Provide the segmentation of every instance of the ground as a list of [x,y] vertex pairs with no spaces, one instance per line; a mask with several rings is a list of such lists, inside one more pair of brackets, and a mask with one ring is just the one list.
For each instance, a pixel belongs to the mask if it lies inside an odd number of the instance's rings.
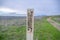
[[47,21],[56,28],[60,31],[60,24],[59,23],[55,21],[50,18],[48,18]]
[[34,33],[34,40],[37,40],[35,39],[40,40],[60,40],[60,31],[59,31],[52,25],[48,22],[46,18],[42,18],[44,19],[39,19],[35,21],[35,26],[34,30],[35,28]]
[[[34,30],[34,40],[60,40],[60,31],[56,30],[58,29],[56,28],[47,21],[47,18],[42,18],[40,19],[35,19]],[[22,26],[20,27],[21,26],[17,27],[16,26],[6,27],[6,28],[2,26],[0,26],[0,40],[26,40],[26,26]],[[2,31],[2,29],[3,29],[3,30]],[[5,31],[5,29],[6,29],[6,30]]]

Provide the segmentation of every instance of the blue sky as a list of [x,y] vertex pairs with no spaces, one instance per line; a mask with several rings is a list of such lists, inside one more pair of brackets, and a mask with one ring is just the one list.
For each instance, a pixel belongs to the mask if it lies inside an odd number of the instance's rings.
[[[3,12],[16,12],[18,14],[27,14],[27,9],[29,8],[33,8],[34,10],[34,14],[37,15],[60,15],[60,0],[0,0],[0,12],[2,9]],[[4,13],[2,14],[5,15]],[[1,12],[0,14],[1,16]]]

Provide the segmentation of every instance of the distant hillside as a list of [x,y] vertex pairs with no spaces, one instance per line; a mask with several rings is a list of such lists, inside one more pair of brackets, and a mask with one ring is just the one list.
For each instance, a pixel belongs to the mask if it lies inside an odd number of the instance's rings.
[[0,16],[0,20],[1,20],[5,19],[3,20],[10,19],[16,19],[23,18],[27,18],[24,16]]

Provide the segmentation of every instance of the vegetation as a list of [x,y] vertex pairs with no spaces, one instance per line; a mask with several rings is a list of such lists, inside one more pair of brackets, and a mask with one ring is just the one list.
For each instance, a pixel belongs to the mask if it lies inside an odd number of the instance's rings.
[[26,30],[25,21],[25,17],[15,16],[0,16],[0,40],[26,40]]
[[[35,22],[34,26],[35,24],[34,29],[34,40],[60,40],[60,31],[59,31],[50,24],[46,19],[47,18],[40,18],[42,19],[37,18],[36,20],[35,18]],[[24,23],[23,26],[17,26],[19,25],[15,26],[17,25],[12,25],[8,26],[0,25],[0,40],[26,40],[26,27]],[[22,22],[22,19],[21,20]],[[11,19],[11,21],[12,21],[12,20]]]
[[59,31],[55,28],[44,18],[43,19],[39,19],[35,21],[35,26],[34,30],[35,28],[34,33],[34,40],[60,40],[60,31]]
[[[25,26],[17,27],[16,26],[11,26],[6,28],[2,26],[0,26],[0,28],[1,30],[0,30],[0,40],[26,40],[26,35],[25,34],[26,34],[26,27]],[[2,28],[2,29],[1,29]]]
[[53,16],[52,19],[53,20],[60,24],[60,16]]

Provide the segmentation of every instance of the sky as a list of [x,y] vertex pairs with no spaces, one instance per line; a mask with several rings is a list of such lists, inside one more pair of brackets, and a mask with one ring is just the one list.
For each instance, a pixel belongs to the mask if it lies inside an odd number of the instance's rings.
[[[0,11],[7,13],[6,16],[9,12],[10,15],[10,11],[12,13],[13,12],[16,14],[23,14],[24,15],[25,14],[26,16],[27,12],[28,7],[29,8],[34,9],[34,15],[60,15],[60,0],[0,0]],[[0,15],[6,15],[4,13],[0,13]],[[17,13],[15,13],[15,12],[16,12]]]

